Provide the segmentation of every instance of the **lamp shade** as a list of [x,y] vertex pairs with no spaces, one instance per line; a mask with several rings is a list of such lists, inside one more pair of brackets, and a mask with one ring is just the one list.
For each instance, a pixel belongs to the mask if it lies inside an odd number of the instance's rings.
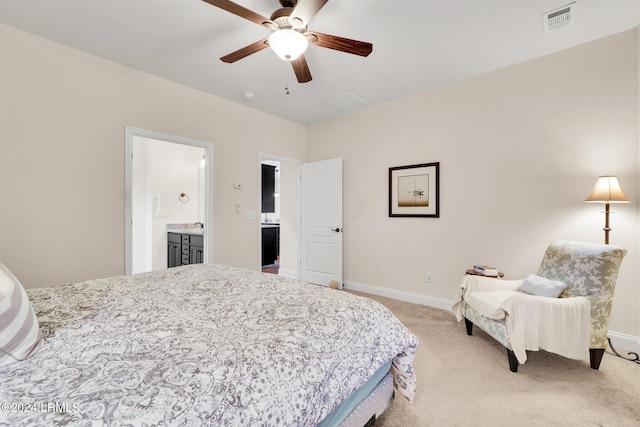
[[282,29],[274,32],[269,36],[268,43],[272,50],[281,58],[288,61],[292,61],[298,58],[301,54],[305,52],[308,46],[308,41],[304,35],[297,31],[289,29]]
[[618,183],[617,177],[611,176],[600,176],[597,180],[596,184],[592,192],[585,200],[585,202],[616,203],[627,203],[630,201],[623,192]]

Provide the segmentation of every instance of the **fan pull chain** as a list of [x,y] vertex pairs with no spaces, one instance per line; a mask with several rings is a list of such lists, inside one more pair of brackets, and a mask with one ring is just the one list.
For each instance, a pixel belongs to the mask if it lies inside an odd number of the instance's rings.
[[290,94],[289,85],[289,79],[291,72],[291,67],[289,67],[289,63],[290,62],[286,61],[287,66],[285,74],[285,79],[284,90],[286,95],[288,95]]

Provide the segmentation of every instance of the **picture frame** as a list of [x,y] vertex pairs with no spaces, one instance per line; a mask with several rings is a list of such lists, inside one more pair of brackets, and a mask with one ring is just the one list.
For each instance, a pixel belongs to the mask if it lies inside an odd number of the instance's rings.
[[428,163],[395,167],[389,167],[389,217],[424,217],[439,218],[439,162]]

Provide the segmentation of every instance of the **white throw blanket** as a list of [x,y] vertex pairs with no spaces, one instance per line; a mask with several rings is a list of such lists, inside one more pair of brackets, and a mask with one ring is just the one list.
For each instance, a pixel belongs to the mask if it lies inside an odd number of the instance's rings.
[[463,319],[461,302],[462,303],[464,294],[475,292],[501,291],[512,290],[518,290],[524,280],[507,280],[475,275],[464,275],[461,281],[452,306],[452,310],[456,316],[457,321],[461,321]]
[[[505,322],[511,346],[520,364],[527,360],[526,350],[536,351],[541,349],[573,359],[583,359],[587,353],[589,348],[590,320],[590,301],[584,297],[560,298],[550,298],[518,293],[505,300],[501,307],[506,313]],[[462,282],[452,308],[459,322],[462,318],[461,309],[461,303],[466,293],[512,290],[517,290],[523,280],[505,281],[477,276],[465,276]]]
[[523,294],[514,294],[501,305],[507,313],[505,320],[512,348],[520,364],[527,360],[526,350],[537,350],[541,349],[573,359],[583,359],[588,352],[590,328],[590,302],[586,297],[552,298]]

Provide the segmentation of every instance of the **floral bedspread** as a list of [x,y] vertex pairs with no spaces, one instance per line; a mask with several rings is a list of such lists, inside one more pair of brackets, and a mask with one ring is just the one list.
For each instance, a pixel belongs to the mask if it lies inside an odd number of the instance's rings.
[[399,355],[393,366],[402,368],[404,381],[412,376],[412,360],[418,339],[379,303],[343,292],[273,275],[211,264],[179,267],[157,272],[95,280],[28,291],[45,339],[40,350],[29,359],[0,368],[0,425],[129,425],[314,426],[364,382],[383,364]]

